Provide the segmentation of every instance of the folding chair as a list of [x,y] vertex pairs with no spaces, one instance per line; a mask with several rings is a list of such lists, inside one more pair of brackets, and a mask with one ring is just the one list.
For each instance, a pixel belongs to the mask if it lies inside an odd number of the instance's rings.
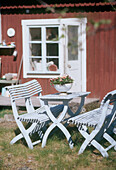
[[[85,140],[81,146],[79,151],[78,154],[79,154],[83,153],[87,146],[93,145],[94,147],[100,151],[103,157],[108,157],[108,153],[107,152],[110,148],[114,147],[115,151],[116,149],[116,141],[112,138],[108,132],[114,130],[114,126],[116,125],[116,90],[109,92],[103,99],[99,108],[93,110],[79,115],[71,118],[68,121],[68,123],[76,124],[77,127],[79,131],[85,139]],[[110,144],[107,148],[104,148],[100,143],[100,142],[104,137]],[[89,132],[89,127],[93,127],[93,131],[91,132]]]
[[[12,108],[14,117],[17,124],[21,132],[20,134],[13,138],[10,144],[13,144],[22,138],[26,138],[25,139],[29,148],[32,149],[34,145],[40,143],[42,139],[43,135],[43,133],[42,129],[47,126],[45,125],[50,122],[49,118],[46,113],[46,107],[45,107],[43,102],[40,100],[41,107],[35,110],[32,103],[31,98],[33,96],[36,94],[38,94],[38,96],[43,95],[41,94],[42,90],[41,87],[37,80],[33,80],[26,83],[17,85],[9,86],[4,87],[9,91],[11,99]],[[28,113],[20,114],[17,108],[17,100],[22,100],[24,99],[27,112]],[[56,105],[58,106],[51,107],[52,112],[57,115],[57,114],[63,110],[63,105]],[[31,136],[33,132],[38,132],[38,134],[40,138],[41,139],[32,143]],[[25,127],[23,123],[22,122],[32,123],[31,124],[31,125],[27,130]],[[39,105],[39,100],[38,103]]]

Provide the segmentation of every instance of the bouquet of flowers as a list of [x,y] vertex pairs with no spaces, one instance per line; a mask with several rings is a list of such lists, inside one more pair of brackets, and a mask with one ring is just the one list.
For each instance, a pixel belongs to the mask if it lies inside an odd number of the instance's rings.
[[63,75],[65,76],[60,76],[56,78],[51,78],[50,81],[51,86],[52,85],[56,85],[57,84],[62,85],[70,83],[73,83],[74,80],[68,75]]

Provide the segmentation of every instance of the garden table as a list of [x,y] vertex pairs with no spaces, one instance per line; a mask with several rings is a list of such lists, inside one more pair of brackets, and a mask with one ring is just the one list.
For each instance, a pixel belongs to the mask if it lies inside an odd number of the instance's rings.
[[[70,92],[65,95],[64,95],[61,93],[57,93],[53,94],[45,95],[39,97],[41,101],[42,100],[43,101],[46,108],[46,110],[47,114],[52,122],[46,131],[43,137],[42,144],[42,149],[46,144],[48,136],[52,130],[56,127],[57,127],[63,132],[67,139],[69,143],[69,145],[71,149],[73,148],[73,144],[72,139],[70,134],[66,128],[64,124],[63,126],[63,121],[66,115],[67,112],[70,117],[78,115],[81,111],[84,104],[85,98],[89,93],[90,95],[90,92]],[[64,106],[63,110],[60,115],[58,115],[57,119],[53,114],[49,107],[48,102],[51,102],[49,101],[62,102]],[[79,106],[76,112],[74,114],[71,110],[69,106],[69,102],[73,99],[78,97],[81,97],[81,101]]]

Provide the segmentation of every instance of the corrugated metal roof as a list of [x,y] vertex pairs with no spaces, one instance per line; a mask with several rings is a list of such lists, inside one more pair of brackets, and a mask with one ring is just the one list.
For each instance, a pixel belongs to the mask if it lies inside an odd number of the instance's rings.
[[9,9],[22,8],[20,9],[25,8],[45,8],[50,6],[51,7],[72,7],[76,6],[74,7],[88,6],[105,6],[112,5],[116,5],[116,2],[112,2],[108,3],[104,2],[106,3],[99,2],[101,3],[72,3],[74,4],[70,3],[66,4],[67,3],[63,4],[52,4],[48,5],[50,4],[40,5],[21,5],[15,6],[17,5],[11,6],[6,6],[8,5],[4,6],[1,6],[1,9]]
[[47,1],[49,0],[1,0],[0,3],[3,7],[4,6],[9,5],[9,6],[16,5],[31,5],[31,4],[35,5],[44,3],[51,4],[57,4],[62,3],[60,4],[67,3],[83,3],[92,2],[90,3],[97,2],[104,2],[104,0],[77,0],[79,1],[75,0],[54,0],[56,1],[52,0]]
[[79,3],[83,3],[81,4],[86,3],[99,3],[103,2],[101,3],[107,2],[105,3],[110,2],[115,2],[115,0],[48,0],[50,1],[46,0],[0,0],[1,7],[2,6],[13,6],[22,5],[20,6],[25,5],[30,5],[28,6],[33,5],[46,4],[46,3],[50,5],[51,4],[66,4],[70,3],[72,4],[77,3],[75,4]]
[[[5,3],[1,3],[1,5],[0,9],[4,10],[6,9],[10,10],[8,9],[37,9],[50,7],[59,8],[72,8],[77,7],[75,8],[80,7],[85,7],[85,8],[89,7],[93,7],[95,8],[100,7],[106,7],[106,8],[110,6],[109,11],[113,10],[113,8],[110,8],[112,7],[116,7],[116,1],[114,2],[98,2],[96,3],[95,1],[87,0],[90,2],[86,3],[86,0],[83,0],[81,1],[85,3],[75,3],[75,1],[73,0],[72,2],[74,3],[70,3],[71,1],[72,0],[68,0],[67,3],[63,3],[66,2],[66,0],[62,1],[62,3],[60,3],[61,1],[59,0],[59,3],[56,1],[55,2],[57,3],[52,3],[52,1],[47,2],[47,4],[44,0],[44,2],[40,0],[38,0],[38,2],[42,2],[39,4],[38,5],[37,0],[33,1],[29,1],[30,2],[26,3],[27,1],[23,0],[23,3],[22,0],[20,0],[20,4],[19,1],[12,1],[6,0],[8,1],[2,1]],[[84,10],[87,12],[92,10],[90,8],[88,11]],[[103,9],[103,11],[106,9],[104,8],[104,9],[101,8],[101,12]]]

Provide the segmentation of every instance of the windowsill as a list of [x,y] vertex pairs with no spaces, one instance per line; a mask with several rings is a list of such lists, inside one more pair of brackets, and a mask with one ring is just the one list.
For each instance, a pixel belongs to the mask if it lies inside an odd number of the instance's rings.
[[56,74],[60,74],[60,72],[53,71],[45,72],[47,73],[43,72],[32,71],[31,73],[31,71],[26,74],[28,75],[47,75]]
[[28,73],[27,73],[25,78],[54,78],[58,76],[59,75],[61,74],[58,72],[57,73],[53,72],[48,73],[44,73],[32,72],[34,73],[30,72]]
[[50,74],[55,75],[59,75],[60,73],[59,72],[55,72],[43,73],[34,72],[30,72],[26,74],[29,75],[52,75]]

